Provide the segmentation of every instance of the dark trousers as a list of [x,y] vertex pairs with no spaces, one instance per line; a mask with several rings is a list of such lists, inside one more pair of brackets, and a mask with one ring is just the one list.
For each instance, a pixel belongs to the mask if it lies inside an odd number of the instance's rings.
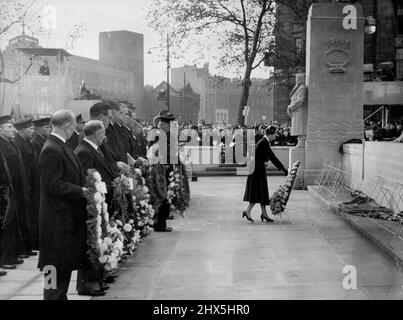
[[44,300],[68,300],[67,295],[71,277],[72,271],[72,270],[68,271],[58,271],[56,277],[57,281],[55,289],[50,288],[48,289],[44,288]]
[[164,199],[158,211],[157,216],[157,220],[154,226],[154,228],[156,231],[161,230],[165,230],[167,225],[166,222],[170,214],[170,205],[168,200],[166,199]]
[[13,212],[9,212],[6,219],[1,231],[0,248],[0,265],[10,265],[14,264],[18,256],[21,252],[21,239],[19,236],[19,230],[18,225],[15,214]]

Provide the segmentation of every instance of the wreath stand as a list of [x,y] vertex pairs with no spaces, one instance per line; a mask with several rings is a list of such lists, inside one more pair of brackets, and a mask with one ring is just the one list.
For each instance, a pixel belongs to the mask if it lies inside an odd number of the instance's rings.
[[283,209],[278,213],[274,215],[274,220],[280,221],[280,224],[282,224],[283,216],[286,213],[293,210],[287,208],[287,205],[293,189],[297,176],[300,165],[300,161],[297,161],[293,166],[292,170],[287,179],[286,185],[285,186],[281,186],[280,188],[285,190],[289,190],[289,192],[282,192],[282,194],[281,205]]

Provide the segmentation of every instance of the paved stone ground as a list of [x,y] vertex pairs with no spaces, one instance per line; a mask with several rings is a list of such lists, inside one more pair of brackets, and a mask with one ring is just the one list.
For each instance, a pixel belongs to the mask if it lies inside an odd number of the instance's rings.
[[[153,299],[157,300],[222,299],[268,300],[273,299],[403,299],[403,275],[386,255],[323,206],[306,191],[294,191],[288,206],[289,210],[281,223],[270,224],[259,222],[260,210],[257,206],[252,214],[256,220],[254,224],[240,218],[245,206],[242,200],[246,177],[216,178],[200,178],[198,183],[192,183],[192,202],[185,218],[179,217],[169,222],[174,228],[174,233],[155,233],[141,244],[135,254],[121,267],[119,279],[102,299]],[[0,299],[42,299],[42,278],[35,268],[37,259],[30,259],[6,277],[0,278]],[[342,285],[343,269],[347,264],[357,267],[358,290],[345,290]],[[271,194],[285,179],[280,177],[268,177]],[[72,281],[69,299],[89,299],[76,294],[74,281]]]
[[[175,232],[167,234],[156,233],[142,243],[135,255],[123,265],[120,278],[103,299],[153,299],[157,300],[218,299],[253,299],[257,300],[284,299],[403,299],[403,275],[383,253],[323,206],[306,191],[294,191],[288,206],[290,210],[281,223],[269,224],[258,221],[260,209],[256,207],[253,216],[256,220],[254,224],[240,218],[245,206],[242,200],[246,177],[218,178],[200,178],[198,183],[192,183],[192,204],[184,219],[180,217],[171,222]],[[358,278],[356,290],[345,290],[342,285],[343,269],[347,265],[356,266]],[[269,177],[269,186],[272,193],[285,179],[277,177]]]

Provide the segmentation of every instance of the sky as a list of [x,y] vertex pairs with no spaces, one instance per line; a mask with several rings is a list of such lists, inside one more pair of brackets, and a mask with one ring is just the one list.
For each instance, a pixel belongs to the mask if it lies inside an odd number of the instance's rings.
[[[149,0],[37,0],[36,10],[41,11],[46,5],[50,5],[56,8],[57,23],[56,28],[49,37],[40,37],[40,45],[46,47],[55,47],[67,49],[70,53],[94,59],[98,59],[99,55],[98,51],[99,49],[98,38],[99,33],[105,31],[126,30],[144,34],[145,66],[145,84],[157,85],[162,81],[166,79],[166,63],[163,56],[166,49],[162,47],[160,40],[160,36],[147,26],[146,15],[146,8]],[[82,36],[75,43],[73,49],[66,47],[66,37],[72,30],[74,26],[82,23],[85,29]],[[197,61],[200,68],[204,62],[210,62],[210,73],[214,75],[219,75],[233,77],[239,76],[234,72],[224,72],[217,70],[216,63],[212,58],[213,52],[206,55],[211,57],[206,61]],[[189,53],[184,60],[174,60],[170,62],[173,68],[182,66],[185,64],[194,64],[196,58]],[[260,69],[253,76],[268,78],[267,69]],[[14,33],[21,33],[21,27],[18,27],[13,30]],[[151,49],[152,55],[146,54]]]

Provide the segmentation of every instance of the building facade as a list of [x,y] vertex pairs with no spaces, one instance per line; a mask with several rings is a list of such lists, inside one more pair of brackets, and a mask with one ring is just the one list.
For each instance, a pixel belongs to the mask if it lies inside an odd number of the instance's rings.
[[[27,100],[21,96],[27,92],[36,97],[37,106],[29,106],[29,115],[37,109],[37,113],[43,114],[43,110],[52,110],[62,106],[48,106],[48,104],[59,100],[49,96],[60,94],[59,90],[49,90],[44,77],[38,72],[45,63],[45,59],[49,67],[49,79],[56,81],[63,77],[63,95],[71,99],[80,99],[81,88],[83,81],[87,90],[94,96],[104,99],[112,99],[125,100],[139,107],[143,105],[144,93],[143,35],[125,31],[100,33],[100,60],[96,60],[72,55],[66,57],[59,63],[58,58],[54,56],[30,56],[21,52],[18,48],[41,48],[38,39],[23,34],[10,40],[3,53],[4,63],[4,78],[20,87],[20,99],[16,98],[15,105]],[[123,50],[127,50],[125,59],[123,55]],[[39,93],[34,95],[35,90]]]
[[[200,108],[200,94],[195,93],[191,85],[188,82],[185,87],[180,88],[180,90],[176,90],[170,85],[170,112],[174,113],[177,119],[180,124],[185,123],[197,124]],[[155,88],[150,86],[145,87],[144,111],[136,111],[137,117],[143,120],[151,120],[163,110],[167,109],[167,82],[164,81]]]
[[[208,63],[201,68],[197,68],[197,66],[185,66],[181,68],[172,68],[172,87],[176,90],[183,88],[184,84],[189,83],[192,87],[194,91],[200,94],[200,110],[198,120],[199,122],[204,121],[208,123],[225,122],[236,123],[242,88],[240,80],[210,75]],[[273,111],[272,87],[263,79],[252,79],[252,83],[248,104],[250,107],[250,112],[247,119],[249,124],[273,119],[274,112]]]

